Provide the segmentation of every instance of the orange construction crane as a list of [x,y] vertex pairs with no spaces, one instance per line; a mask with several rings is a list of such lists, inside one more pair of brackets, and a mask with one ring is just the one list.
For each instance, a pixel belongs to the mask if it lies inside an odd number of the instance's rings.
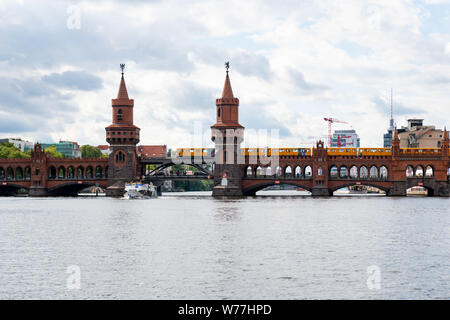
[[328,147],[331,147],[331,124],[334,123],[341,123],[348,124],[347,122],[343,121],[333,118],[324,118],[324,120],[328,122]]

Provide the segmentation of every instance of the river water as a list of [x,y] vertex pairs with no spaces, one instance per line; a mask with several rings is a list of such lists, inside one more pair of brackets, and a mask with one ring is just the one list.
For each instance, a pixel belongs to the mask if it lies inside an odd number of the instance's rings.
[[397,198],[371,196],[315,198],[308,196],[290,196],[299,192],[268,191],[257,193],[261,196],[232,200],[213,199],[206,193],[165,194],[157,199],[131,200],[103,198],[0,198],[0,299],[276,299],[450,299],[450,199],[417,197]]

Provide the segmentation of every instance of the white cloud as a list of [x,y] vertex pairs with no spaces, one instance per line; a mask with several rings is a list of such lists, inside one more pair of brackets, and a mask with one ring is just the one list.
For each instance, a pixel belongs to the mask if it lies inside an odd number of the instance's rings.
[[[27,81],[69,71],[86,72],[88,76],[101,79],[103,87],[93,90],[76,90],[77,85],[59,86],[52,84],[53,96],[35,97],[25,102],[59,109],[51,113],[42,108],[42,132],[30,131],[30,124],[36,115],[24,114],[23,131],[3,131],[1,135],[21,135],[37,139],[41,136],[77,140],[81,143],[105,144],[104,128],[110,121],[110,99],[115,97],[120,78],[119,63],[126,62],[126,80],[130,96],[135,99],[135,123],[142,128],[141,142],[145,144],[166,144],[170,147],[189,146],[194,122],[199,120],[207,131],[215,119],[215,98],[220,95],[224,79],[223,62],[230,59],[233,90],[241,101],[241,123],[248,128],[279,127],[283,133],[278,143],[295,145],[323,137],[327,131],[327,124],[321,119],[327,115],[348,121],[359,132],[363,145],[380,145],[390,116],[380,106],[390,88],[394,87],[394,113],[397,105],[402,114],[397,116],[399,126],[405,118],[419,112],[426,122],[443,128],[450,114],[447,104],[450,99],[449,81],[450,65],[450,22],[433,10],[436,4],[445,5],[444,1],[333,1],[213,1],[80,1],[82,25],[81,30],[67,30],[66,25],[66,8],[74,2],[41,0],[24,7],[15,1],[2,1],[0,28],[3,40],[0,44],[0,77],[28,84],[29,90],[38,90]],[[17,113],[4,103],[11,95],[4,91],[0,96],[0,111],[4,119],[17,123]],[[442,27],[431,32],[427,29],[430,21],[439,22]],[[70,97],[69,101],[57,100]]]

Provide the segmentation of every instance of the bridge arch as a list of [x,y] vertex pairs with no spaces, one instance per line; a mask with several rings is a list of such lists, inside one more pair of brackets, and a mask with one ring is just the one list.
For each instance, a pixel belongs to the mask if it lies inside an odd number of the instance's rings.
[[22,186],[21,184],[17,183],[7,183],[7,185],[1,185],[0,183],[0,196],[14,196],[17,192],[18,190],[23,189],[28,190],[30,189],[26,186]]
[[[275,183],[275,180],[270,180],[268,181],[259,181],[256,183],[248,187],[244,187],[243,192],[244,195],[249,196],[255,196],[256,192],[260,191],[261,190],[270,186],[278,185],[280,184]],[[281,184],[291,185],[294,186],[299,187],[308,191],[311,192],[311,188],[307,185],[303,184],[302,182],[290,181],[288,182],[282,182]]]
[[99,185],[98,186],[106,190],[106,185],[98,184],[94,182],[90,182],[84,181],[80,183],[76,182],[71,182],[61,183],[55,186],[48,189],[48,191],[49,195],[58,196],[77,196],[80,191],[88,187],[95,186]]
[[333,187],[329,189],[331,193],[343,188],[355,186],[367,186],[376,188],[381,190],[385,192],[386,196],[388,194],[389,190],[390,189],[378,183],[374,182],[366,182],[359,184],[358,184],[355,182],[350,181],[346,181],[341,184],[336,185]]

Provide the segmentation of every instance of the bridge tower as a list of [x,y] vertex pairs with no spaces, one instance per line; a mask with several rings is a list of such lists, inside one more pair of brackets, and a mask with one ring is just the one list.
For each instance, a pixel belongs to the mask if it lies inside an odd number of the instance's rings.
[[116,99],[112,99],[112,124],[106,127],[106,141],[109,143],[111,152],[109,157],[108,172],[108,187],[106,191],[106,196],[122,196],[124,192],[125,183],[133,180],[137,178],[137,163],[136,146],[139,142],[140,128],[134,125],[133,114],[134,104],[134,100],[129,98],[124,78],[124,69],[125,65],[121,63],[122,73],[118,94]]
[[313,149],[313,157],[312,174],[313,182],[311,192],[313,196],[330,196],[331,194],[328,188],[328,173],[329,173],[327,161],[328,155],[327,150],[324,146],[324,142],[319,140],[316,144],[316,148]]
[[244,131],[244,127],[239,124],[239,99],[234,97],[228,72],[229,64],[226,63],[227,68],[225,82],[221,98],[216,99],[216,123],[211,128],[212,141],[215,143],[215,150],[214,181],[213,196],[242,196],[242,178],[241,165],[245,162],[240,153],[240,146],[243,140]]
[[30,196],[47,196],[47,179],[48,175],[47,162],[47,157],[41,145],[38,143],[34,145],[34,149],[31,153],[31,177],[30,175],[31,185],[29,191]]

